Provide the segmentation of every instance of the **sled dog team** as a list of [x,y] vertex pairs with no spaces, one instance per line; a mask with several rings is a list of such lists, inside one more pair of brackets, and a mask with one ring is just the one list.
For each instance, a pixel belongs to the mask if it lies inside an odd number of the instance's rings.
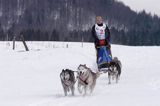
[[[73,96],[74,94],[76,80],[78,83],[78,89],[79,93],[86,95],[86,94],[88,90],[91,94],[92,93],[96,84],[96,81],[101,72],[108,72],[108,76],[109,82],[107,83],[111,84],[111,79],[116,79],[116,82],[117,84],[121,73],[121,62],[117,59],[119,58],[115,57],[112,59],[111,47],[110,40],[110,31],[107,25],[103,22],[103,18],[101,16],[97,16],[96,19],[96,23],[92,28],[92,36],[94,40],[95,47],[97,55],[97,59],[98,71],[99,72],[95,73],[89,68],[86,65],[82,65],[80,64],[76,71],[74,71],[67,69],[63,69],[60,75],[61,80],[64,91],[65,96],[67,96],[67,94],[70,90],[71,91]],[[77,77],[76,78],[74,74],[75,72],[77,73]]]
[[[101,75],[100,74],[99,72],[95,73],[89,68],[84,64],[85,65],[80,64],[77,69],[77,71],[75,71],[68,69],[63,69],[61,73],[60,74],[61,83],[64,91],[64,94],[66,97],[71,90],[71,93],[74,97],[75,91],[75,84],[77,81],[78,85],[77,88],[79,93],[85,95],[89,92],[90,93],[92,93],[96,84],[96,82],[97,78]],[[107,72],[108,72],[108,80],[109,80],[108,84],[111,84],[111,79],[114,80],[115,78],[117,84],[120,77],[121,71],[121,63],[116,56],[113,60],[113,61],[110,66]],[[75,75],[76,72],[76,77]]]

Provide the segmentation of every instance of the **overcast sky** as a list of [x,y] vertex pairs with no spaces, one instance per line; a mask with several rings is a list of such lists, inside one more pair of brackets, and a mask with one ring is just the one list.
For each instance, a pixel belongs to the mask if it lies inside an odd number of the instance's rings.
[[146,10],[147,13],[151,12],[152,14],[156,14],[160,16],[160,0],[117,0],[120,1],[124,2],[124,4],[128,5],[130,8],[136,11],[139,11],[137,12],[144,10],[142,9]]

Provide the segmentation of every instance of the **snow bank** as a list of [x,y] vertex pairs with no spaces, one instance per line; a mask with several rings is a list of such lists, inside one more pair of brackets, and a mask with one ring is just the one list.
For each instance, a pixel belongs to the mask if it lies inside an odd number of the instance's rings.
[[76,70],[79,64],[87,64],[92,70],[96,71],[97,67],[95,61],[96,60],[95,55],[96,57],[94,46],[92,43],[84,43],[83,49],[81,43],[53,42],[27,42],[30,50],[29,52],[25,52],[24,48],[21,42],[16,43],[16,50],[12,51],[12,42],[0,42],[0,102],[0,106],[76,106],[107,106],[105,105],[112,106],[159,106],[160,90],[160,70],[159,72],[160,64],[160,57],[159,59],[160,47],[135,47],[116,45],[112,45],[112,50],[113,56],[117,56],[121,60],[123,65],[121,79],[119,83],[115,85],[114,81],[111,85],[106,84],[108,83],[107,74],[101,75],[97,82],[95,89],[92,95],[88,95],[84,97],[79,94],[76,89],[76,97],[68,96],[70,97],[64,97],[63,90],[60,81],[59,74],[63,68],[68,68],[74,70]]

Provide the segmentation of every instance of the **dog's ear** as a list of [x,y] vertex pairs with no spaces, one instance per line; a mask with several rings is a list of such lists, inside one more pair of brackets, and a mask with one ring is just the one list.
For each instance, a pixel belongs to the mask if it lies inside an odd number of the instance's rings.
[[69,69],[66,69],[66,71],[69,71]]
[[62,69],[62,73],[63,72],[66,70]]
[[78,67],[78,68],[81,67],[81,63]]
[[71,70],[69,69],[66,70],[69,72],[71,72]]

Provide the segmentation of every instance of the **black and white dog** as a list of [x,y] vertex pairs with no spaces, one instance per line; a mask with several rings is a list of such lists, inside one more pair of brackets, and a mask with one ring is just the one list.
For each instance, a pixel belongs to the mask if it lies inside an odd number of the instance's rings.
[[89,90],[91,94],[92,92],[93,91],[96,84],[97,76],[98,78],[99,74],[95,73],[89,68],[85,65],[81,65],[81,63],[78,68],[78,90],[80,94],[82,94],[84,90],[84,94],[82,95],[86,95],[88,89]]
[[108,73],[109,84],[111,84],[111,77],[113,80],[116,79],[116,83],[118,83],[118,81],[120,78],[122,65],[120,61],[119,61],[117,57],[114,57],[112,62],[110,63],[110,67]]
[[60,77],[64,92],[65,96],[67,96],[67,92],[69,92],[71,90],[73,97],[74,95],[75,89],[74,84],[75,86],[76,81],[74,73],[74,71],[67,69],[64,70],[64,68],[60,74]]

